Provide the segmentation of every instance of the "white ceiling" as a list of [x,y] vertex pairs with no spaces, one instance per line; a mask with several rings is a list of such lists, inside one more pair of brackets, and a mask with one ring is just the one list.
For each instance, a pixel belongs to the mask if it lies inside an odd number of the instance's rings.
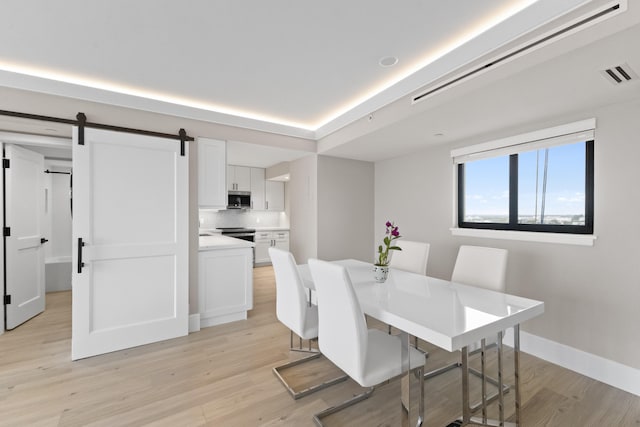
[[237,141],[227,141],[227,163],[233,165],[239,165],[253,167],[268,167],[283,162],[288,162],[299,158],[309,153],[269,146],[262,146],[254,144]]
[[[348,109],[354,103],[369,97],[369,93],[414,71],[421,61],[446,45],[499,23],[500,19],[521,9],[533,0],[480,0],[459,2],[365,0],[309,2],[285,1],[161,1],[153,0],[93,2],[88,6],[84,0],[67,0],[63,2],[14,0],[3,2],[0,56],[3,69],[127,93],[167,100],[208,109],[314,130]],[[399,64],[391,69],[378,66],[379,59],[390,55],[399,57]]]
[[[640,50],[637,45],[640,40],[640,24],[549,60],[546,52],[540,52],[519,63],[509,64],[505,69],[477,77],[472,81],[449,90],[438,98],[425,103],[418,113],[398,115],[390,104],[392,120],[372,132],[363,131],[369,124],[365,118],[356,136],[341,144],[323,150],[323,140],[319,147],[322,154],[368,161],[376,161],[404,155],[421,150],[430,145],[453,143],[472,138],[480,140],[512,135],[509,129],[545,122],[552,126],[562,124],[568,119],[577,120],[592,117],[597,108],[617,103],[640,101]],[[615,86],[602,75],[602,70],[623,64],[637,73],[634,80]]]
[[[0,109],[55,115],[65,111],[93,112],[101,122],[140,128],[154,120],[158,131],[179,119],[192,134],[231,140],[228,162],[264,167],[308,154],[311,142],[317,140],[319,153],[374,161],[422,148],[425,144],[447,142],[525,121],[533,113],[557,114],[637,96],[638,84],[622,90],[605,85],[596,71],[623,61],[640,70],[637,45],[639,30],[624,30],[640,23],[637,1],[631,1],[626,12],[501,65],[412,107],[411,96],[488,58],[492,58],[592,10],[599,10],[613,3],[609,0],[485,0],[388,2],[380,0],[327,1],[315,3],[284,1],[161,1],[153,0],[96,2],[32,0],[4,0],[0,5],[0,91]],[[58,125],[0,117],[0,129],[43,134],[69,134]],[[384,56],[397,56],[398,64],[388,69],[377,64]],[[247,129],[241,134],[227,129]],[[393,140],[393,153],[387,148]]]

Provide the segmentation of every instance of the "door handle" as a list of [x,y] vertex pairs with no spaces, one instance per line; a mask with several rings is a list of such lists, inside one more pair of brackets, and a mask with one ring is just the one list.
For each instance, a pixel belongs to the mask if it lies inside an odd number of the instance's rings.
[[41,244],[43,244],[49,241],[49,240],[45,238],[41,238],[40,241]]
[[82,269],[84,266],[84,264],[82,260],[82,249],[85,245],[82,238],[78,238],[78,246],[77,250],[78,256],[78,265],[77,270],[78,274],[82,273]]

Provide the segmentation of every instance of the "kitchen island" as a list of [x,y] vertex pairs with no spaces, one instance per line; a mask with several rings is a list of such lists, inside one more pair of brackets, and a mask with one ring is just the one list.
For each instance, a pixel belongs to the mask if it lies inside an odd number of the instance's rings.
[[208,327],[247,318],[247,311],[253,309],[253,247],[255,243],[218,234],[199,236],[199,282],[199,303],[200,327]]

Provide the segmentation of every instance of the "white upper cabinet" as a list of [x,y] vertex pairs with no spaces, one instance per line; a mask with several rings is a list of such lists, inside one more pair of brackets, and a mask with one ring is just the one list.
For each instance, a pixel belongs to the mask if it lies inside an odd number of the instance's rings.
[[227,189],[230,191],[251,191],[251,172],[249,167],[241,166],[227,165]]
[[266,210],[275,211],[284,211],[285,209],[284,182],[278,181],[266,181],[265,191],[266,195]]
[[284,182],[278,181],[267,181],[265,178],[265,169],[252,167],[232,165],[226,165],[226,179],[227,183],[226,187],[228,191],[251,191],[251,209],[256,210],[285,211]]
[[227,206],[226,185],[226,141],[203,138],[197,138],[198,156],[198,203],[200,207],[213,208],[223,208]]
[[254,168],[250,168],[251,197],[252,209],[257,210],[265,210],[265,169],[261,168]]

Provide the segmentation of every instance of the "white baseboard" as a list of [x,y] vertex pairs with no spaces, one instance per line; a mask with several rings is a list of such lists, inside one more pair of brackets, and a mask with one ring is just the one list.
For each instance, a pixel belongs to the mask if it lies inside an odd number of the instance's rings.
[[[576,349],[526,332],[520,331],[520,347],[522,351],[604,383],[636,395],[640,397],[640,370],[619,363],[611,360]],[[503,341],[506,345],[513,346],[513,330],[508,328]]]
[[247,311],[243,311],[224,315],[210,316],[212,315],[202,316],[201,314],[200,325],[202,328],[219,325],[231,322],[247,319]]
[[197,332],[204,328],[218,325],[235,321],[243,320],[247,319],[247,311],[242,311],[240,312],[215,316],[204,314],[191,314],[189,317],[189,333]]
[[191,314],[189,317],[189,333],[197,332],[201,330],[200,321],[200,314],[198,313],[196,314]]

